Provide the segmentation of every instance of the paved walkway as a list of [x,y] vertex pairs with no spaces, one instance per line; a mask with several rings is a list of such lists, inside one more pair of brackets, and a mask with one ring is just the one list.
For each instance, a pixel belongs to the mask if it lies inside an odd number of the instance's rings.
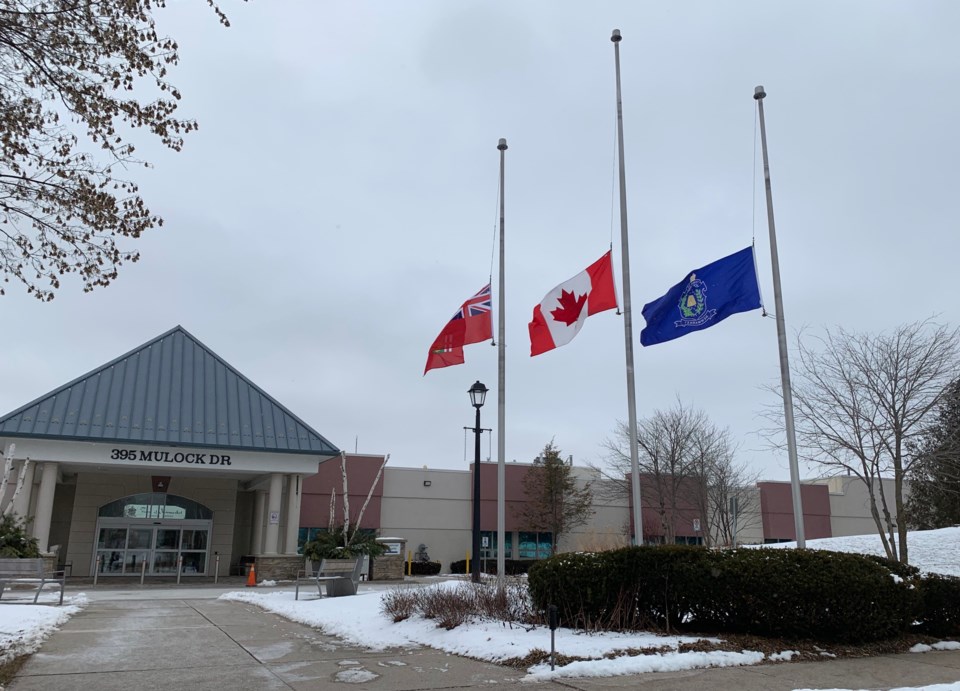
[[960,650],[810,663],[792,663],[529,684],[520,682],[523,672],[428,649],[370,652],[246,604],[213,599],[223,590],[202,588],[189,591],[131,589],[88,593],[92,602],[58,631],[29,659],[9,688],[13,691],[64,689],[108,691],[118,689],[246,690],[356,688],[394,691],[488,687],[540,689],[640,689],[651,691],[678,689],[773,691],[812,688],[884,689],[960,681]]

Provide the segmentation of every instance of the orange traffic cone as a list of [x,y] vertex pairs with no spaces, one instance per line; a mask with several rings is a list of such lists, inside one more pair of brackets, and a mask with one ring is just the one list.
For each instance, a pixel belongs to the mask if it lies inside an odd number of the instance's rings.
[[254,587],[257,585],[256,580],[255,564],[252,562],[249,566],[248,575],[246,585],[248,587]]

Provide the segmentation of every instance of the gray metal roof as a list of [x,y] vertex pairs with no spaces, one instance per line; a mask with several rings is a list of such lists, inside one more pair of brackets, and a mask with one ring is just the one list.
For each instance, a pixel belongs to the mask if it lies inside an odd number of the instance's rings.
[[244,450],[329,455],[340,454],[337,448],[178,325],[134,350],[0,418],[0,436],[213,447]]

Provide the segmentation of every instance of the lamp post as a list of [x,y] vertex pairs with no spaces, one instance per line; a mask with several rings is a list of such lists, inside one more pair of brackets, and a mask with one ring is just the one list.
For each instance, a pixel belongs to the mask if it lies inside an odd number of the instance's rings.
[[476,411],[474,432],[475,436],[475,450],[473,504],[471,567],[473,583],[480,583],[480,546],[481,542],[480,533],[480,437],[481,433],[480,418],[480,408],[484,405],[487,388],[478,379],[468,391],[471,402]]

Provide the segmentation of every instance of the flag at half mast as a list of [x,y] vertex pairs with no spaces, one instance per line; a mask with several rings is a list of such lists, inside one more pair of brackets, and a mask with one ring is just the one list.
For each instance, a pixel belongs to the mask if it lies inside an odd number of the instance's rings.
[[531,357],[569,343],[578,333],[587,317],[618,306],[613,276],[611,257],[612,252],[608,252],[582,272],[552,289],[533,310],[533,317],[528,326],[531,343]]
[[709,328],[733,314],[762,308],[755,265],[754,252],[751,246],[693,271],[661,297],[645,305],[641,311],[647,325],[640,334],[642,346],[649,346],[678,338],[692,332]]
[[466,301],[462,305],[442,330],[430,347],[424,373],[425,374],[430,370],[464,363],[463,346],[492,339],[492,313],[491,284],[487,285]]

